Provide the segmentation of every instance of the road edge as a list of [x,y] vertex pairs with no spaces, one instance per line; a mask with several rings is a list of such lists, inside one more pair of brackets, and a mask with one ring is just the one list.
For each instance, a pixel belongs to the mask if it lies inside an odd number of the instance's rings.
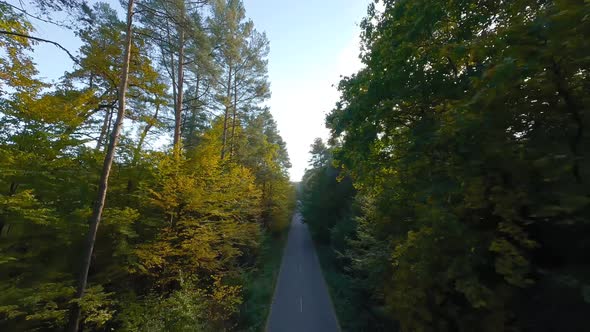
[[323,283],[327,290],[333,316],[335,317],[336,323],[338,330],[338,331],[342,332],[343,331],[341,327],[335,306],[332,298],[332,294],[331,289],[328,283],[324,273],[324,267],[323,267],[319,258],[316,243],[311,233],[308,228],[308,230],[309,234],[312,241],[312,244],[314,249],[314,253],[315,259],[320,268],[320,272],[322,276]]
[[294,212],[290,219],[289,225],[286,234],[287,238],[283,247],[281,251],[281,263],[279,269],[273,289],[273,294],[271,300],[269,304],[270,305],[268,313],[265,322],[264,332],[268,331],[268,326],[272,312],[273,304],[274,304],[277,291],[280,281],[280,277],[283,269],[284,257],[284,252],[288,245],[289,239],[289,235],[291,230],[291,226],[294,218],[297,216],[298,212]]

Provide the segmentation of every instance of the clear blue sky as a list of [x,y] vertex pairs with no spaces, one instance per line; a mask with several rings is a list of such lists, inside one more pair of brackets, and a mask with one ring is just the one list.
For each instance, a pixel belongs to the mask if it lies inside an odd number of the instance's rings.
[[358,25],[365,14],[370,0],[309,0],[289,1],[267,0],[245,0],[247,14],[254,22],[257,28],[266,32],[270,41],[271,49],[269,63],[272,97],[269,104],[282,136],[286,140],[289,153],[293,166],[291,170],[291,180],[300,181],[309,159],[309,147],[315,137],[328,137],[324,125],[325,114],[332,109],[338,98],[338,93],[332,86],[338,83],[340,75],[349,75],[360,68],[358,39],[359,31]]
[[[247,14],[254,22],[257,29],[266,32],[271,44],[271,51],[269,59],[269,72],[272,96],[268,103],[275,118],[282,136],[286,140],[289,153],[293,166],[291,170],[291,179],[295,181],[300,180],[307,165],[309,147],[315,137],[327,138],[327,132],[324,128],[325,114],[331,110],[338,98],[337,90],[331,86],[338,83],[339,75],[348,75],[359,69],[358,48],[359,23],[365,15],[367,6],[372,0],[306,0],[290,1],[268,0],[244,0]],[[71,68],[72,63],[63,52],[50,45],[39,45],[35,51],[35,57],[41,76],[50,79],[55,79]],[[37,36],[57,41],[73,52],[81,46],[79,40],[69,31],[46,24],[35,23]],[[107,0],[115,7],[120,7],[118,0]],[[18,6],[18,0],[8,0]]]

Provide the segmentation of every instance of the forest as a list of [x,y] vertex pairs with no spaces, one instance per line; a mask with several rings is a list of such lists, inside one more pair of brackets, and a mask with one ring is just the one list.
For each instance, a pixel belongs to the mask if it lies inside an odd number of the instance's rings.
[[343,331],[587,331],[590,304],[590,2],[581,0],[523,0],[505,1],[467,0],[380,0],[370,6],[362,25],[362,69],[339,82],[340,100],[325,119],[331,137],[327,140],[317,139],[312,146],[310,165],[301,184],[302,213],[313,234]]
[[[5,1],[0,2],[0,331],[197,331],[258,330],[264,321],[271,294],[275,267],[266,266],[286,230],[295,204],[295,190],[288,178],[290,163],[285,144],[265,103],[271,94],[267,71],[269,40],[247,17],[242,1],[127,0],[118,9],[101,2],[35,0],[25,9]],[[42,43],[60,48],[63,57],[54,61],[73,61],[74,67],[54,83],[43,79],[33,60],[34,46]],[[32,22],[40,20],[70,29],[83,42],[79,50],[68,50],[55,41],[37,37]]]
[[[291,160],[270,109],[269,39],[248,17],[242,0],[124,0],[118,1],[52,0],[0,1],[0,331],[264,331],[291,218],[298,209],[313,241],[342,331],[467,332],[589,331],[590,293],[590,0],[373,0],[360,24],[360,70],[338,82],[339,100],[324,119],[330,137],[317,139],[311,144],[309,166],[299,185],[290,181]],[[38,45],[53,46],[62,57],[51,60],[74,65],[57,80],[47,79],[34,60]],[[39,21],[71,31],[81,42],[80,49],[70,49],[34,29]],[[304,312],[303,297],[297,305]]]

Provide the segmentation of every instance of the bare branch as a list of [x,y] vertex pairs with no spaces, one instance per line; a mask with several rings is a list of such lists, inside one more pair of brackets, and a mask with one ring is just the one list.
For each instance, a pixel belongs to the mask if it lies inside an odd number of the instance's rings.
[[13,5],[5,1],[0,1],[0,3],[8,6],[24,14],[25,15],[43,22],[55,25],[59,27],[66,28],[70,29],[67,25],[49,20],[29,13],[25,10],[16,6]]
[[75,57],[64,47],[60,44],[56,42],[44,39],[37,37],[27,35],[15,32],[8,31],[4,30],[0,30],[0,34],[10,35],[20,37],[26,38],[37,41],[42,42],[53,44],[55,46],[61,49],[68,54],[69,57],[77,64],[79,64],[79,60]]

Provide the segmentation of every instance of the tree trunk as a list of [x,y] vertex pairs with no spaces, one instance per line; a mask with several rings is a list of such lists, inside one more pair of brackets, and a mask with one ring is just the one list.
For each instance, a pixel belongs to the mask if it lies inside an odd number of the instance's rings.
[[[176,77],[175,70],[174,55],[172,51],[170,51],[170,69],[169,73],[172,83],[172,89],[174,108],[176,111],[177,95],[177,90]],[[167,41],[168,45],[172,45],[171,39],[170,36],[170,29],[168,23],[166,23],[166,33]],[[162,45],[161,50],[163,55],[164,55],[166,51],[165,50],[163,46]],[[167,64],[165,64],[165,67],[167,67]],[[165,60],[164,63],[166,62]]]
[[134,154],[133,165],[137,165],[137,164],[139,160],[139,155],[148,133],[153,126],[157,121],[159,113],[160,106],[159,102],[156,106],[156,109],[151,121],[148,120],[148,122],[140,135],[136,150]]
[[112,112],[110,108],[107,108],[106,111],[105,116],[101,130],[95,149],[97,151],[99,151],[103,143],[103,141],[107,133],[110,129],[111,122],[112,118]]
[[227,93],[226,108],[224,117],[223,132],[222,142],[221,159],[223,160],[225,157],[225,152],[227,141],[227,135],[228,123],[229,113],[231,109],[231,93],[232,71],[232,67],[230,64],[229,69],[227,85]]
[[187,130],[186,141],[187,147],[193,147],[194,139],[194,135],[196,124],[196,119],[197,113],[200,108],[200,100],[199,96],[200,84],[201,79],[199,75],[196,75],[196,86],[195,90],[194,106],[191,107],[191,116],[190,121],[188,125],[185,129]]
[[231,133],[230,154],[230,159],[232,159],[234,154],[235,144],[235,130],[236,126],[237,104],[237,77],[238,76],[234,77],[234,98],[232,110],[232,126]]
[[[119,88],[119,100],[117,116],[108,146],[104,161],[102,172],[100,180],[97,200],[94,206],[84,249],[84,254],[80,274],[77,281],[77,288],[74,300],[80,300],[83,298],[87,282],[90,265],[97,232],[101,219],[106,199],[108,185],[108,181],[125,114],[126,102],[126,95],[128,83],[130,57],[132,42],[132,32],[133,10],[134,0],[129,0],[127,11],[127,25],[125,50],[121,75],[121,80]],[[81,308],[78,302],[74,302],[71,307],[69,320],[67,331],[74,332],[78,332],[81,315]]]
[[179,27],[179,44],[178,67],[177,73],[178,75],[178,85],[176,106],[175,113],[175,124],[174,133],[173,148],[175,156],[178,157],[180,156],[181,148],[180,144],[181,142],[181,130],[183,97],[184,65],[184,31],[183,27]]

